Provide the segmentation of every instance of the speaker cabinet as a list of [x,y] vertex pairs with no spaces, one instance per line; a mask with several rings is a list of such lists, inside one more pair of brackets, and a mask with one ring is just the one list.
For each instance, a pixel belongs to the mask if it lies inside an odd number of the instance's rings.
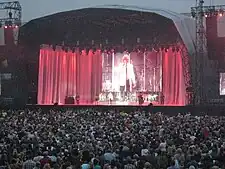
[[67,96],[65,99],[65,104],[75,104],[75,100],[73,96]]

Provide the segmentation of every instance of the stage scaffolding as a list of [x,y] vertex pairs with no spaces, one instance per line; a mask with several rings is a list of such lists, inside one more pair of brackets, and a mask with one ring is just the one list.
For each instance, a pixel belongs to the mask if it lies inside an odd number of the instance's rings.
[[13,25],[19,26],[21,25],[22,13],[22,8],[19,2],[18,1],[14,1],[12,2],[1,2],[0,5],[0,9],[1,11],[5,11],[5,12],[4,16],[0,16],[0,22],[1,26],[15,26]]
[[209,102],[209,99],[212,99],[212,96],[211,97],[208,95],[211,88],[209,83],[210,83],[206,76],[208,74],[213,74],[210,76],[216,76],[218,73],[218,66],[217,61],[210,61],[208,56],[206,44],[207,44],[206,34],[204,25],[204,21],[206,17],[214,15],[214,16],[223,15],[225,10],[225,5],[209,6],[204,6],[204,0],[196,0],[196,6],[191,8],[191,13],[193,18],[194,16],[196,23],[196,43],[195,41],[196,48],[196,52],[193,60],[192,69],[192,75],[193,89],[194,93],[193,100],[194,104],[198,105],[201,104],[205,104]]

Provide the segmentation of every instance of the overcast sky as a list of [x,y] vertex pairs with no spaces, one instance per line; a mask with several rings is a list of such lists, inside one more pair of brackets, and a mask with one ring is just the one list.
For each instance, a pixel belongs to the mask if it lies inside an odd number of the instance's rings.
[[[142,7],[147,6],[145,7],[158,8],[167,9],[181,13],[183,13],[190,12],[190,8],[191,6],[195,6],[195,0],[19,0],[22,6],[23,11],[22,15],[23,17],[23,21],[28,21],[32,19],[51,14],[63,11],[72,10],[74,9],[86,7],[98,5],[112,4],[125,5],[137,5]],[[211,3],[216,4],[224,4],[225,0],[205,0],[205,5],[210,5]],[[4,2],[8,0],[0,0],[0,2]]]

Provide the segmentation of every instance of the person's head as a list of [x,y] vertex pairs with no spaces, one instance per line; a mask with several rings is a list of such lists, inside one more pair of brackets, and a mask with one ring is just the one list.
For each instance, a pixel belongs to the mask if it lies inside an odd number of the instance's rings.
[[51,169],[51,167],[49,163],[48,163],[44,165],[43,169]]
[[44,157],[48,157],[48,152],[46,150],[43,154]]
[[144,165],[144,169],[150,169],[151,168],[151,164],[148,162],[147,161]]
[[132,160],[130,156],[128,156],[126,160],[128,164],[131,164],[132,162]]
[[125,54],[122,59],[123,64],[124,63],[128,63],[129,61],[129,55]]
[[73,157],[74,156],[78,156],[79,155],[79,151],[77,149],[73,149],[72,152]]
[[95,160],[94,158],[93,163],[94,166],[99,165],[99,162],[96,158]]
[[172,160],[171,162],[171,166],[175,166],[176,164],[175,160]]
[[41,167],[41,163],[40,162],[36,162],[36,167],[39,168]]
[[196,168],[192,165],[187,169],[194,169]]

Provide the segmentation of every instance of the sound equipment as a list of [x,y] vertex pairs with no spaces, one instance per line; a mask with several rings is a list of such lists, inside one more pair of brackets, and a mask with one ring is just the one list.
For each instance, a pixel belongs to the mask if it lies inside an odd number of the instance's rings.
[[148,105],[149,107],[153,107],[153,103],[149,103]]
[[75,104],[75,100],[73,96],[66,96],[65,100],[65,104]]

